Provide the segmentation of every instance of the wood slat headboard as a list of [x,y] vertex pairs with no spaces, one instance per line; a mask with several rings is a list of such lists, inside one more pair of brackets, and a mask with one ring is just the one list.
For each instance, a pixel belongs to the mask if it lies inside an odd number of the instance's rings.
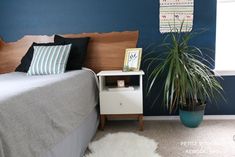
[[[138,31],[125,31],[127,32],[122,32],[100,33],[90,33],[76,34],[72,34],[60,35],[68,38],[85,37],[90,37],[90,41],[88,47],[87,56],[85,62],[85,67],[90,68],[96,72],[103,70],[118,70],[122,69],[123,65],[124,57],[126,48],[135,48],[137,44],[138,36]],[[0,39],[0,74],[14,71],[16,67],[20,64],[21,59],[27,51],[33,42],[42,43],[53,42],[54,36],[38,35],[28,35],[15,42],[11,42],[7,43]]]

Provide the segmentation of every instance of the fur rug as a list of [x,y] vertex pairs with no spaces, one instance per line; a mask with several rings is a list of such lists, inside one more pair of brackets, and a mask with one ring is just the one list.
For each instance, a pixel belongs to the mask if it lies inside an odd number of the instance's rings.
[[153,140],[137,134],[133,133],[130,133],[120,132],[118,133],[108,134],[104,137],[97,141],[95,141],[89,144],[89,149],[92,153],[88,153],[85,157],[161,157],[154,151],[156,151],[158,143],[157,143]]

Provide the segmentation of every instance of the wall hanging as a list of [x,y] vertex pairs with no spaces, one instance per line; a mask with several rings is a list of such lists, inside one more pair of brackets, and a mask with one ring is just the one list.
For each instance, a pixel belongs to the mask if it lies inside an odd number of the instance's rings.
[[175,32],[180,29],[183,21],[183,26],[181,32],[189,32],[192,30],[193,24],[193,16],[194,4],[194,0],[160,0],[160,18],[160,32],[163,33],[171,32],[171,31]]

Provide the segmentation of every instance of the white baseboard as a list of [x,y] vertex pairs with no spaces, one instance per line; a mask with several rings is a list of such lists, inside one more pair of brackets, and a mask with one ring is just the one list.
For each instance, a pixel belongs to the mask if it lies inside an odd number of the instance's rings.
[[[204,115],[203,119],[206,120],[235,120],[235,115]],[[179,116],[144,116],[144,120],[179,120]]]
[[179,116],[144,116],[144,120],[179,120]]

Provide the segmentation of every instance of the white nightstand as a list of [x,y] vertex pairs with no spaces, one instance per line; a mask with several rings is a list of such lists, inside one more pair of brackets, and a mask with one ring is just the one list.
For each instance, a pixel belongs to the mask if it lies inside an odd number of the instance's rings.
[[[106,117],[117,118],[115,117],[132,118],[138,118],[140,130],[143,130],[143,84],[142,86],[144,72],[142,70],[140,71],[124,72],[120,70],[112,70],[110,71],[102,71],[97,74],[99,78],[99,84],[100,106],[100,113],[101,125],[101,129],[104,129],[105,121]],[[107,76],[109,79],[120,77],[128,77],[133,76],[135,75],[139,77],[139,81],[137,85],[132,85],[121,88],[120,87],[107,85]]]

